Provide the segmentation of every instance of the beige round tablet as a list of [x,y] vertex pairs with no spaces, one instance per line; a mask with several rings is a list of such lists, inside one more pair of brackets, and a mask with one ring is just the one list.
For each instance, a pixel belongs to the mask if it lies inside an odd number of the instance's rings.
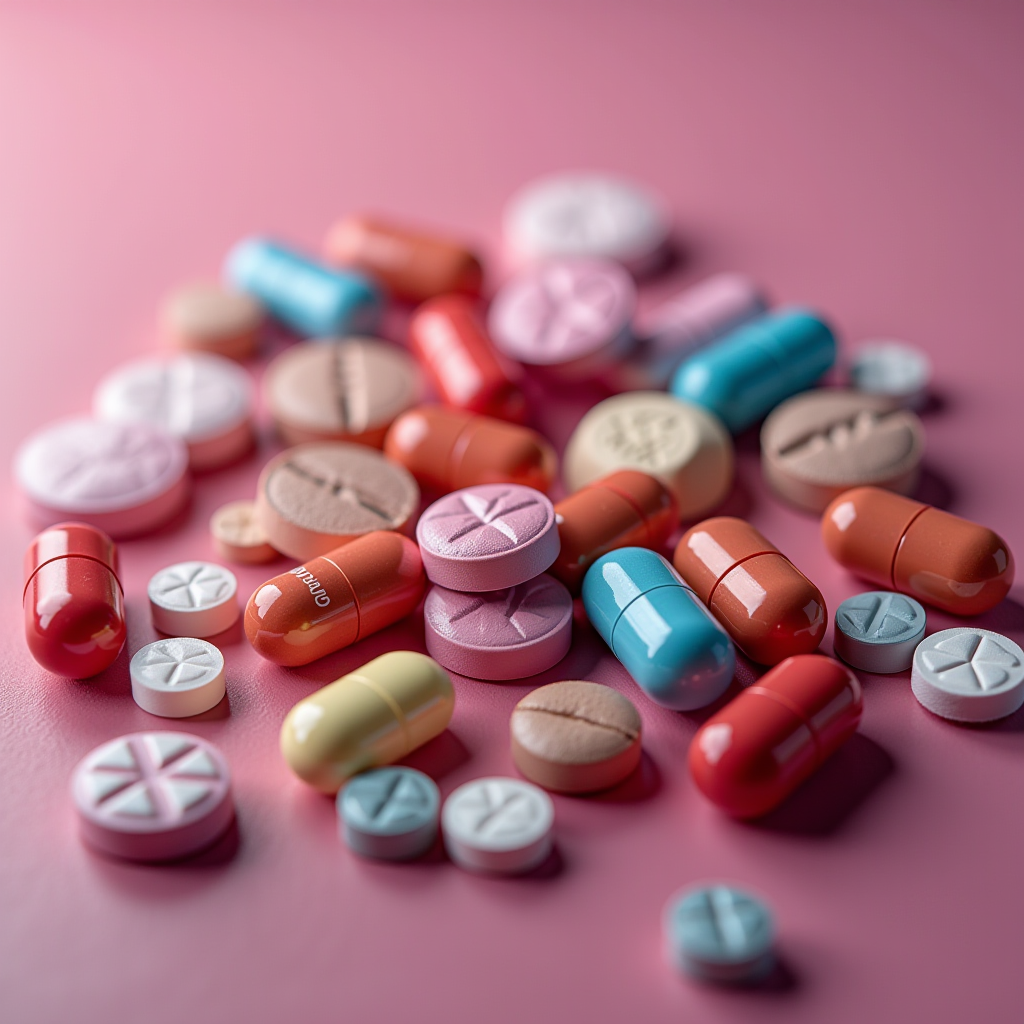
[[847,489],[867,485],[886,488],[901,494],[910,494],[917,484],[924,447],[924,427],[914,412],[894,408],[890,398],[837,389],[818,389],[795,396],[778,406],[765,421],[761,433],[762,468],[766,481],[780,497],[809,512],[821,513],[836,496]]
[[413,359],[398,346],[379,339],[354,337],[343,339],[323,339],[298,343],[274,359],[268,367],[264,380],[265,400],[280,434],[291,444],[322,440],[346,440],[381,448],[386,430],[395,418],[418,402],[420,390],[419,371]]
[[162,309],[160,318],[162,334],[169,345],[182,349],[203,351],[239,360],[247,358],[256,350],[266,316],[262,306],[251,296],[217,284],[194,284],[179,288],[168,296]]
[[341,442],[323,442],[300,445],[282,452],[265,466],[257,485],[256,518],[274,549],[302,562],[327,552],[362,535],[377,530],[403,530],[419,507],[419,488],[409,472],[369,447]]
[[724,500],[733,482],[734,456],[732,439],[722,423],[706,410],[662,392],[632,392],[610,397],[592,408],[582,419],[567,444],[564,459],[564,479],[569,491],[574,491],[614,471],[628,468],[646,472],[661,479],[677,498],[682,520],[700,518]]
[[220,557],[230,562],[252,564],[268,562],[278,558],[278,553],[269,542],[256,518],[254,501],[240,500],[225,505],[216,510],[210,521],[210,530],[215,549]]

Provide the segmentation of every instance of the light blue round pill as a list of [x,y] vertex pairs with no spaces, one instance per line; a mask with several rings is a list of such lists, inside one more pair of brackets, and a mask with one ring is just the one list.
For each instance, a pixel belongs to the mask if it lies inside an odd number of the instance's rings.
[[926,625],[926,612],[920,603],[906,595],[885,591],[872,591],[853,596],[840,604],[835,615],[834,649],[836,654],[854,668],[878,674],[890,674],[911,669],[914,651],[924,636]]
[[404,860],[420,856],[432,846],[437,834],[440,808],[440,797],[437,785],[422,772],[407,767],[389,766],[358,774],[340,791],[337,800],[341,838],[355,853],[375,859]]

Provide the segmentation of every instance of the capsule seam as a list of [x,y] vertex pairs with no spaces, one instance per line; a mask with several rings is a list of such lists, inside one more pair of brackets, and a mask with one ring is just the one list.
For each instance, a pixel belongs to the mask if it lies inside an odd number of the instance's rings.
[[637,595],[625,606],[620,611],[613,623],[611,629],[612,634],[614,635],[614,631],[618,623],[626,612],[636,601],[649,596],[655,592],[662,589],[670,589],[677,588],[689,592],[700,605],[700,601],[695,592],[688,584],[674,582],[654,587],[649,590]]
[[930,506],[926,505],[922,505],[907,524],[900,537],[894,551],[890,568],[889,580],[890,586],[894,591],[898,591],[895,581],[895,565],[900,551],[907,535],[913,524]]
[[756,684],[745,691],[751,693],[757,693],[772,699],[795,715],[800,722],[807,728],[812,738],[816,753],[816,763],[822,763],[822,751],[819,738],[815,729],[804,713],[787,698],[765,687]]
[[23,602],[26,593],[31,582],[34,577],[44,566],[56,561],[74,558],[79,558],[92,561],[106,568],[114,579],[123,598],[124,596],[124,589],[118,575],[108,563],[91,555],[85,554],[61,554],[48,559],[37,566],[35,568],[29,576],[23,588]]
[[361,610],[358,595],[355,587],[341,568],[336,562],[324,555],[320,556],[337,570],[348,586],[353,598],[353,607],[356,617],[356,625],[355,642],[362,638],[361,627]]
[[645,512],[634,500],[629,494],[609,484],[602,484],[603,488],[623,499],[637,514],[649,537],[649,517]]
[[759,551],[744,557],[735,562],[731,567],[716,580],[711,589],[706,604],[710,608],[714,595],[722,581],[731,573],[740,566],[751,559],[767,554],[777,554],[789,563],[788,558],[776,549],[769,551]]
[[459,486],[456,474],[458,464],[472,440],[472,434],[470,430],[473,422],[470,418],[456,436],[447,461],[446,470],[447,480]]
[[365,676],[353,673],[349,677],[368,687],[386,703],[394,715],[402,734],[406,751],[411,751],[413,747],[406,718],[401,708],[395,701],[392,696],[380,687],[372,680]]

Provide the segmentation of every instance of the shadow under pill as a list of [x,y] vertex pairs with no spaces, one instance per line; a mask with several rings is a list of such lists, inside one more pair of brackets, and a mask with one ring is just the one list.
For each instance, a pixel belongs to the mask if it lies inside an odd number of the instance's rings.
[[229,696],[226,692],[224,696],[218,704],[204,712],[196,715],[174,720],[186,724],[210,721],[220,721],[229,718],[231,713],[231,709]]
[[448,728],[443,732],[412,752],[398,763],[423,772],[436,781],[457,770],[470,760],[470,752],[459,738]]
[[916,500],[941,509],[948,510],[955,504],[957,496],[952,484],[944,477],[933,469],[928,463],[922,463],[919,480],[912,497]]
[[[592,802],[614,804],[641,802],[655,797],[662,788],[662,774],[657,764],[647,751],[643,749],[639,765],[624,781],[609,789],[593,794],[579,794],[579,796]],[[571,796],[577,794],[565,794]]]

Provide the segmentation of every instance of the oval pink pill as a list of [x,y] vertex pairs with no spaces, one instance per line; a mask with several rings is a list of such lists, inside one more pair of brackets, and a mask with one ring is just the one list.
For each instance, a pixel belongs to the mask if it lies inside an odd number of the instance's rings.
[[554,562],[561,550],[553,505],[545,495],[530,487],[512,484],[470,486],[449,494],[429,506],[419,520],[416,533],[426,574],[431,581],[449,589],[473,592],[492,591],[514,586],[538,576]]
[[529,677],[552,667],[564,657],[571,643],[572,599],[567,589],[551,576],[543,575],[511,588],[485,593],[463,593],[436,586],[428,594],[424,608],[427,650],[432,657],[448,670],[472,678],[486,680],[505,680]]

